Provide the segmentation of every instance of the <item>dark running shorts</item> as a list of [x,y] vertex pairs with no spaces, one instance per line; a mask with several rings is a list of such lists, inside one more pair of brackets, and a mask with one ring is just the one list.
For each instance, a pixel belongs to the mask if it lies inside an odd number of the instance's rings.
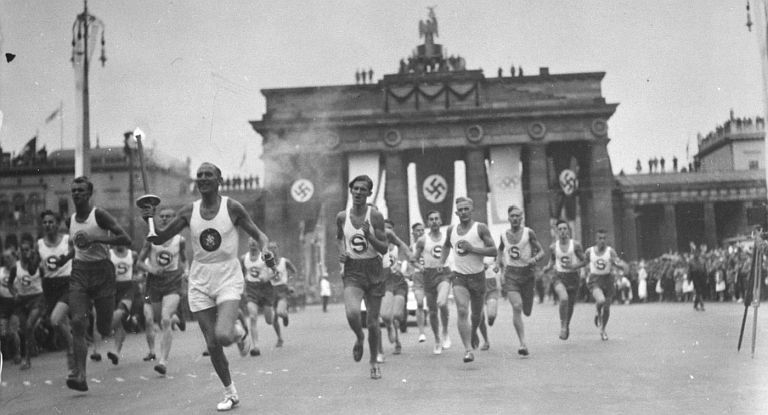
[[437,268],[425,268],[423,272],[424,286],[425,293],[429,293],[430,295],[437,296],[439,283],[446,282],[450,283],[453,277],[453,275],[449,267],[444,267],[441,273]]
[[281,300],[290,298],[290,291],[289,287],[285,284],[282,284],[274,286],[273,287],[275,302],[275,306],[277,302]]
[[523,312],[526,316],[530,316],[532,309],[534,295],[535,281],[534,271],[532,267],[519,267],[505,266],[502,289],[503,294],[506,298],[508,292],[518,292],[521,296],[523,308]]
[[52,278],[43,278],[42,282],[42,286],[47,310],[50,312],[58,302],[68,304],[69,298],[69,277],[54,277]]
[[109,260],[104,260],[92,262],[73,260],[72,271],[70,278],[70,296],[73,291],[85,294],[92,299],[111,297],[115,297],[116,290],[115,271],[113,263]]
[[574,293],[578,290],[580,283],[580,278],[578,272],[570,272],[566,273],[556,272],[552,279],[552,283],[553,287],[560,283],[564,286],[566,290],[569,294]]
[[259,307],[272,307],[276,302],[275,296],[272,284],[268,281],[262,282],[250,282],[246,281],[245,286],[245,290],[248,303],[249,302],[255,303]]
[[157,303],[162,302],[162,298],[167,295],[174,294],[178,294],[180,297],[183,296],[182,283],[182,277],[183,271],[180,269],[178,270],[158,275],[154,274],[149,274],[147,279],[148,283],[147,297],[151,303]]
[[133,301],[138,288],[136,282],[132,281],[121,281],[116,283],[115,305],[116,306],[125,301]]
[[387,275],[386,279],[385,288],[386,292],[390,292],[395,296],[399,295],[405,297],[408,292],[408,285],[404,277],[401,273],[396,271],[394,272],[389,269],[382,271]]
[[382,270],[382,264],[381,257],[377,257],[368,259],[348,259],[344,264],[343,283],[345,288],[349,286],[360,288],[367,295],[378,297],[382,297],[385,292],[385,281]]
[[18,296],[15,305],[15,313],[18,314],[23,313],[24,316],[29,316],[33,310],[39,310],[42,312],[46,311],[43,309],[44,303],[43,293],[26,296]]
[[613,275],[609,274],[605,275],[596,275],[590,274],[587,280],[587,284],[590,294],[596,288],[600,288],[602,291],[607,303],[610,304],[615,295],[615,283]]
[[474,274],[464,274],[453,272],[453,287],[463,287],[467,289],[472,296],[478,295],[484,296],[486,288],[485,277],[485,273],[481,272]]

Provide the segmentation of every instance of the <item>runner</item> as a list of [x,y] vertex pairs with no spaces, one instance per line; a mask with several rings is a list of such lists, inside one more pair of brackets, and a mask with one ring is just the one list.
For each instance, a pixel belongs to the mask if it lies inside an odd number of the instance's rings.
[[[451,269],[442,266],[442,252],[447,236],[441,231],[442,221],[440,211],[430,211],[427,215],[427,224],[430,230],[426,235],[422,235],[417,242],[412,262],[423,261],[423,268],[420,273],[422,290],[426,298],[430,324],[434,335],[435,343],[433,354],[441,354],[443,350],[451,347],[451,342],[448,332],[448,322],[449,318],[448,299],[451,287]],[[441,338],[441,326],[442,328],[442,341]]]
[[353,357],[355,361],[361,361],[363,354],[363,342],[365,337],[362,328],[360,306],[364,298],[367,309],[367,326],[369,334],[368,342],[370,355],[370,375],[372,379],[381,379],[381,369],[377,362],[377,354],[380,332],[378,323],[382,298],[385,292],[385,282],[383,277],[381,256],[387,252],[388,246],[381,212],[365,203],[372,193],[373,183],[369,176],[362,175],[354,178],[349,184],[349,189],[352,199],[352,209],[339,212],[336,219],[339,260],[343,268],[344,297],[347,320],[356,337],[356,341],[353,347]]
[[550,260],[544,270],[545,272],[554,267],[556,272],[552,279],[553,286],[559,300],[559,314],[561,322],[561,329],[559,337],[562,340],[567,340],[569,336],[569,327],[580,282],[578,270],[586,264],[583,250],[581,244],[570,237],[570,229],[568,223],[563,220],[557,220],[556,227],[558,239],[550,247]]
[[[178,315],[178,308],[181,297],[183,277],[186,271],[186,241],[182,236],[176,235],[161,245],[155,245],[146,241],[139,255],[138,267],[147,273],[146,283],[147,291],[152,310],[153,319],[148,322],[149,327],[160,324],[161,336],[160,345],[161,355],[153,370],[160,374],[165,376],[172,342],[172,324],[181,324],[182,319]],[[162,228],[166,227],[176,215],[174,209],[160,209],[158,225]],[[144,263],[148,258],[149,264]]]
[[502,286],[502,292],[513,307],[513,324],[517,333],[520,345],[518,352],[521,356],[528,356],[529,353],[525,339],[525,333],[522,315],[530,316],[532,309],[534,295],[535,277],[534,269],[537,262],[545,256],[544,250],[538,240],[534,231],[522,225],[523,221],[523,210],[513,205],[508,208],[508,218],[510,225],[510,229],[506,230],[502,236],[498,250],[497,265],[500,269],[503,265],[504,272]]
[[[217,405],[217,410],[222,411],[230,410],[239,404],[239,397],[229,371],[229,366],[223,348],[237,342],[241,356],[248,355],[251,344],[247,329],[239,319],[239,305],[243,291],[244,281],[241,266],[237,257],[238,241],[238,227],[266,247],[268,241],[267,236],[256,226],[243,206],[239,202],[219,194],[219,188],[223,182],[220,168],[210,163],[203,163],[197,170],[196,183],[201,199],[182,208],[168,226],[157,230],[157,236],[148,237],[148,241],[157,245],[165,243],[185,228],[190,227],[193,256],[190,271],[188,293],[189,305],[199,324],[207,345],[212,364],[224,387],[224,400]],[[142,209],[142,218],[154,217],[154,207],[147,206]]]
[[69,235],[59,233],[60,219],[53,211],[47,210],[41,214],[44,236],[37,241],[37,248],[41,261],[41,269],[43,277],[42,285],[47,309],[50,315],[50,323],[58,332],[61,337],[65,339],[66,345],[67,367],[71,374],[74,370],[74,356],[71,329],[68,312],[69,281],[72,263],[68,261],[61,266],[57,266],[57,259],[61,256],[66,255],[73,249]]
[[15,301],[14,296],[10,289],[11,285],[9,281],[10,273],[10,269],[15,266],[15,259],[12,250],[8,249],[3,252],[0,258],[0,341],[7,346],[7,350],[12,350],[12,362],[19,365],[22,361],[21,354],[21,342],[19,334],[19,325],[18,318],[14,315]]
[[44,310],[44,303],[42,283],[39,267],[41,262],[30,240],[22,239],[20,246],[20,258],[10,270],[8,286],[15,299],[15,308],[14,312],[18,318],[20,325],[20,331],[24,338],[24,360],[19,370],[28,370],[31,366],[31,358],[32,350],[36,348],[34,331]]
[[[418,343],[426,342],[426,337],[424,329],[425,323],[425,318],[424,303],[425,295],[423,273],[423,258],[420,256],[412,260],[407,261],[406,275],[412,282],[412,288],[416,302],[417,308],[416,313],[416,317],[418,332]],[[415,223],[412,227],[412,243],[410,247],[412,252],[416,252],[416,246],[419,240],[424,234],[424,225],[420,223]]]
[[[401,249],[409,258],[412,253],[408,247],[394,232],[394,222],[386,218],[384,222],[385,232],[388,243],[388,251],[382,258],[383,272],[385,276],[385,294],[382,299],[380,314],[387,330],[389,342],[395,345],[394,354],[400,354],[402,349],[399,337],[400,326],[405,323],[405,301],[408,291],[408,284],[399,269],[399,253]],[[380,364],[384,361],[383,348],[380,341],[377,360]]]
[[596,245],[587,249],[586,254],[586,260],[589,265],[589,275],[587,279],[587,284],[596,304],[596,314],[594,320],[595,325],[600,329],[600,336],[603,341],[609,340],[605,330],[610,316],[610,307],[613,301],[616,286],[612,268],[616,266],[627,269],[627,265],[621,261],[613,248],[607,245],[606,240],[607,232],[603,229],[598,229],[596,233]]
[[137,259],[137,253],[124,246],[118,246],[110,251],[110,260],[115,267],[116,283],[115,308],[112,318],[112,328],[114,332],[114,342],[115,352],[107,351],[107,357],[114,365],[118,364],[126,334],[124,326],[130,316],[134,298],[138,288],[137,283],[134,279],[134,269]]
[[485,282],[486,290],[484,298],[484,308],[479,327],[480,334],[483,338],[483,343],[480,347],[480,351],[487,351],[490,347],[488,331],[488,326],[492,326],[497,316],[498,308],[498,301],[500,294],[502,285],[500,279],[499,273],[500,269],[496,266],[495,261],[491,258],[484,258],[485,274]]
[[108,212],[92,205],[93,184],[84,175],[74,179],[71,186],[71,193],[76,212],[66,221],[70,237],[74,244],[74,251],[65,256],[60,257],[57,265],[61,266],[74,256],[70,280],[69,301],[76,371],[67,380],[67,387],[79,391],[87,391],[86,372],[86,359],[88,348],[85,336],[88,325],[88,314],[95,308],[95,329],[104,337],[108,337],[112,330],[111,324],[115,305],[116,286],[114,265],[110,261],[108,245],[129,246],[132,240]]
[[275,303],[274,301],[275,316],[272,324],[278,339],[275,347],[283,347],[283,340],[281,330],[278,318],[282,319],[284,328],[288,326],[289,320],[287,305],[290,294],[288,283],[289,278],[293,278],[297,273],[295,266],[286,258],[279,256],[279,248],[276,242],[270,242],[268,249],[274,255],[276,266],[272,276],[269,280],[273,288]]
[[[465,197],[458,197],[456,201],[456,214],[459,218],[460,224],[448,228],[447,237],[444,243],[440,265],[442,269],[452,248],[456,248],[456,255],[454,259],[453,284],[454,295],[457,308],[457,323],[461,339],[465,349],[464,362],[469,363],[475,359],[471,349],[476,349],[479,345],[479,339],[477,331],[482,315],[483,303],[485,291],[485,281],[483,257],[494,257],[498,254],[490,233],[485,224],[474,221],[472,217],[473,207],[473,201]],[[470,310],[471,312],[471,327],[470,324]]]
[[258,314],[263,313],[266,324],[272,325],[275,320],[275,315],[273,307],[275,303],[275,298],[273,286],[269,281],[272,272],[267,267],[263,260],[259,244],[255,239],[249,238],[249,252],[244,255],[241,260],[242,267],[245,278],[245,295],[247,312],[251,338],[253,346],[251,347],[250,354],[253,358],[261,354],[258,346],[258,333],[257,328]]

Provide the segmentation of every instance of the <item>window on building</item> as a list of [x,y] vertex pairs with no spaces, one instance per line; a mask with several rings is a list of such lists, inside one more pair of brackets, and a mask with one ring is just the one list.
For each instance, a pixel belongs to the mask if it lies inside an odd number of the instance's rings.
[[757,160],[750,160],[749,163],[749,170],[759,170],[760,166],[759,165],[759,161]]

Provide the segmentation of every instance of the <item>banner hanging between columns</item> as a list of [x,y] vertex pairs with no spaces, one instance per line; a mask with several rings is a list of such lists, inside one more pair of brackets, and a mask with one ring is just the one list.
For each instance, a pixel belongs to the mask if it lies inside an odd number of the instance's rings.
[[454,160],[440,152],[430,152],[430,154],[420,154],[412,160],[416,166],[416,189],[421,216],[425,220],[429,211],[435,210],[440,212],[444,223],[448,223],[452,215],[452,206],[454,198]]
[[490,162],[488,171],[490,192],[491,217],[489,219],[490,224],[506,224],[508,220],[507,210],[510,205],[515,205],[524,210],[524,203],[522,183],[522,175],[521,150],[519,146],[498,146],[490,148]]
[[[386,184],[385,172],[381,167],[380,153],[357,153],[348,155],[348,174],[347,183],[354,178],[360,175],[368,175],[373,181],[373,185],[372,194],[368,201],[376,206],[386,219],[388,215],[384,191]],[[352,206],[352,201],[347,186],[347,210]]]

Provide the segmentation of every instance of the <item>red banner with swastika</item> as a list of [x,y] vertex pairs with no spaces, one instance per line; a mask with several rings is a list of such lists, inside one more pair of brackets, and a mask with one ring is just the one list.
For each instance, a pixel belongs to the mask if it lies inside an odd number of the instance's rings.
[[440,211],[444,225],[450,223],[453,212],[454,186],[454,157],[446,152],[429,151],[431,152],[420,153],[412,159],[416,166],[416,189],[418,196],[419,208],[423,221],[426,225],[427,213],[432,210]]

